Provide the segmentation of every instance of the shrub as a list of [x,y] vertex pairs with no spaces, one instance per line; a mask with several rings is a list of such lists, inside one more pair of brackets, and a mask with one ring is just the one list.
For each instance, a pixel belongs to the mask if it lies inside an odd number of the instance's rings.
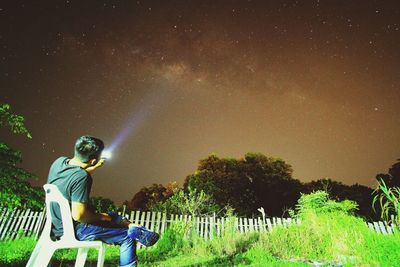
[[380,179],[378,186],[374,191],[375,196],[373,200],[373,206],[375,210],[375,204],[378,200],[381,208],[381,215],[382,219],[387,221],[391,221],[391,214],[394,218],[393,224],[394,222],[400,228],[400,187],[387,187],[383,179]]

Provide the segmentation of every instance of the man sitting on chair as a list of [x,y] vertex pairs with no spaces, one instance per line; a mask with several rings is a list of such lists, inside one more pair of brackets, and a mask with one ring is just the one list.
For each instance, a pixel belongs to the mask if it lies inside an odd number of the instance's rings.
[[[75,142],[75,152],[73,158],[61,157],[54,161],[50,169],[47,183],[56,185],[60,191],[71,204],[71,213],[73,218],[76,238],[82,241],[100,240],[106,243],[120,245],[120,266],[128,267],[137,266],[136,245],[136,241],[131,232],[138,229],[135,225],[126,219],[114,213],[97,213],[89,207],[89,199],[92,183],[92,178],[91,174],[104,163],[104,159],[101,159],[101,154],[104,148],[104,144],[101,140],[91,136],[82,136]],[[52,232],[55,239],[59,239],[63,234],[61,217],[61,213],[58,205],[53,203],[51,207],[51,212],[53,216],[52,224],[53,224]]]

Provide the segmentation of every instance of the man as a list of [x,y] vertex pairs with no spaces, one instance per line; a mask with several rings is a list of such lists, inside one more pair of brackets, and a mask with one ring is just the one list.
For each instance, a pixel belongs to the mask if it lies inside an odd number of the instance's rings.
[[[71,205],[71,212],[74,222],[75,231],[77,239],[82,240],[101,240],[106,243],[120,245],[120,266],[126,267],[137,266],[136,245],[136,241],[132,234],[132,230],[137,231],[138,228],[128,220],[116,214],[97,213],[89,207],[89,199],[92,183],[92,173],[104,164],[104,159],[101,158],[101,154],[104,148],[104,144],[101,140],[91,136],[82,136],[76,141],[74,157],[70,159],[66,157],[60,157],[53,163],[50,169],[47,183],[56,185],[65,198],[69,200]],[[57,204],[52,204],[51,209],[53,217],[53,225],[52,232],[57,240],[63,234],[61,215],[60,209]]]

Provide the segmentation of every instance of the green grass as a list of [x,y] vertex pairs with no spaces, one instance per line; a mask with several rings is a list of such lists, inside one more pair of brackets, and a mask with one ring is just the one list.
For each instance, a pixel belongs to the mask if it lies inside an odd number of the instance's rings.
[[[287,228],[276,228],[271,232],[264,233],[232,234],[206,241],[195,237],[189,239],[177,238],[179,231],[172,229],[165,234],[156,247],[142,250],[138,250],[138,254],[140,266],[295,266],[310,266],[309,261],[313,260],[328,263],[340,263],[346,266],[396,266],[395,262],[400,262],[400,235],[384,235],[378,234],[368,229],[363,221],[353,217],[347,217],[343,214],[336,214],[334,218],[323,216],[316,217],[310,216],[310,221],[304,220],[301,225],[293,225]],[[0,242],[0,266],[25,266],[36,240],[25,238],[13,241]],[[76,256],[76,250],[67,249],[57,251],[52,260],[52,266],[72,266]],[[117,266],[119,257],[119,246],[108,246],[106,253],[106,266]],[[87,266],[95,266],[97,254],[96,250],[90,250]]]
[[[399,266],[400,260],[400,234],[390,235],[379,234],[369,229],[363,220],[351,215],[347,207],[352,207],[347,203],[336,203],[329,200],[322,194],[317,194],[304,197],[293,215],[301,219],[301,224],[275,228],[270,232],[240,234],[233,230],[234,222],[233,218],[228,219],[225,224],[224,235],[220,237],[214,237],[210,240],[203,240],[194,234],[192,225],[188,223],[178,223],[169,228],[162,236],[155,247],[138,250],[139,266],[235,266],[311,266],[311,262],[317,261],[324,266],[340,265],[345,266],[380,266],[384,267]],[[25,266],[36,241],[32,239],[25,238],[13,241],[0,242],[0,266]],[[77,250],[58,250],[52,260],[52,266],[73,266]],[[117,266],[119,259],[119,246],[107,246],[105,266]],[[87,266],[96,266],[97,251],[90,251]]]
[[0,266],[25,266],[30,254],[32,251],[36,242],[33,238],[23,238],[12,241],[0,241]]

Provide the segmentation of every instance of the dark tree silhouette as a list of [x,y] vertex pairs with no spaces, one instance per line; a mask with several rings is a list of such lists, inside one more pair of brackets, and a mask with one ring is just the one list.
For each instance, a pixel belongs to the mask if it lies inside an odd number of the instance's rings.
[[154,204],[158,202],[162,202],[169,198],[173,194],[174,186],[174,182],[172,182],[164,186],[160,184],[154,184],[149,187],[144,187],[134,195],[130,201],[123,202],[131,210],[141,210],[146,211],[150,209]]
[[392,165],[390,169],[389,167],[388,174],[380,174],[376,175],[376,179],[379,181],[381,179],[385,182],[386,186],[390,188],[395,187],[400,187],[400,159],[397,159],[397,162]]
[[300,181],[292,178],[292,170],[291,166],[281,159],[268,157],[260,153],[247,153],[243,159],[225,158],[220,158],[215,155],[211,155],[205,159],[200,161],[198,169],[194,174],[187,176],[184,184],[184,188],[190,187],[207,192],[221,208],[227,205],[233,207],[238,215],[245,216],[250,216],[254,214],[258,214],[257,208],[264,207],[266,214],[270,216],[281,216],[285,209],[293,206],[296,202],[300,195],[301,185]]

